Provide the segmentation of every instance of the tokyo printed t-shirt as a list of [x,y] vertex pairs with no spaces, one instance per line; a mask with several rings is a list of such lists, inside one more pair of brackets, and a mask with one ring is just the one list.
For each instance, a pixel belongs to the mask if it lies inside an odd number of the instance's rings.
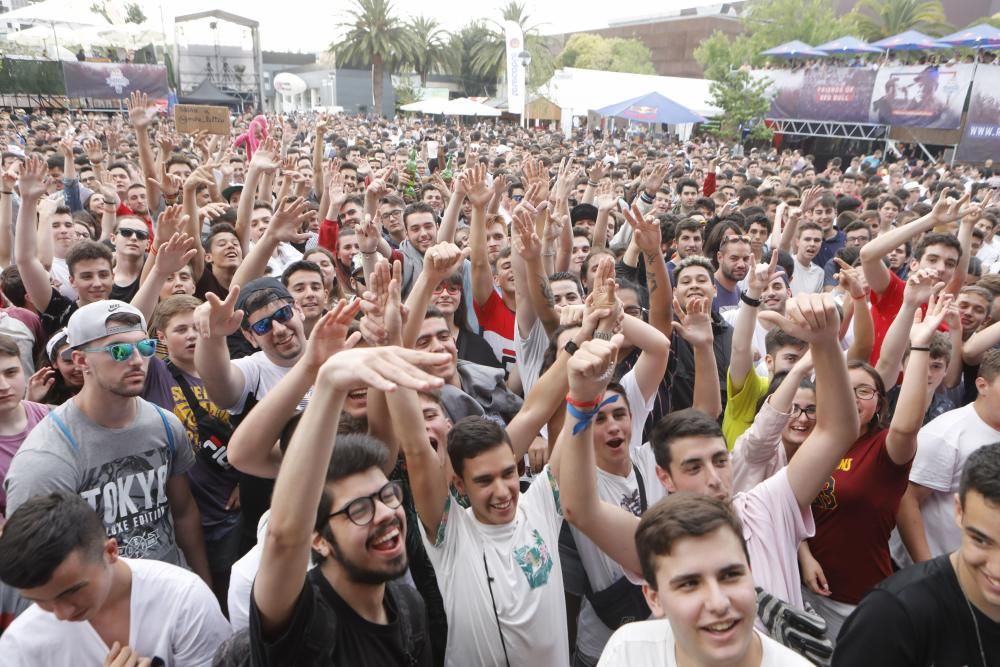
[[72,399],[55,409],[35,427],[15,456],[7,477],[8,515],[30,497],[56,490],[68,490],[78,493],[101,517],[109,536],[117,539],[121,557],[159,559],[174,564],[182,564],[167,496],[167,483],[172,476],[186,473],[195,460],[184,428],[174,415],[140,398],[136,398],[137,414],[132,424],[119,430],[100,427],[86,418]]

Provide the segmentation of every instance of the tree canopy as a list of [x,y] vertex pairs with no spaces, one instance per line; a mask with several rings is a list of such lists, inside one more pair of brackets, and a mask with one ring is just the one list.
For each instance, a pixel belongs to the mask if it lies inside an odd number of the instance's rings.
[[556,66],[644,74],[654,74],[650,50],[639,39],[608,38],[588,33],[574,34],[569,38],[556,60]]

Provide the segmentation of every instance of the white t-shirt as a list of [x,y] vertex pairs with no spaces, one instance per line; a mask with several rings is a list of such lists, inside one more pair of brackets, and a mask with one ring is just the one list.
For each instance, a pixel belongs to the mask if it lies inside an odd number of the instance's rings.
[[[655,474],[655,467],[650,470],[647,459],[641,461],[634,454],[642,445],[642,429],[653,407],[655,390],[648,401],[640,394],[633,369],[623,376],[620,383],[624,389],[630,405],[632,418],[630,449],[635,466],[641,474],[648,504],[650,486],[661,486]],[[602,551],[587,537],[571,525],[571,530],[585,571],[592,590],[596,592],[607,588],[624,575],[621,566]],[[640,496],[635,469],[630,470],[626,478],[597,468],[598,495],[602,501],[618,505],[637,516],[641,516]],[[584,597],[578,621],[577,636],[577,648],[583,655],[593,658],[599,656],[612,631],[598,617],[588,601]]]
[[822,293],[825,274],[822,266],[820,266],[813,262],[808,267],[800,263],[797,259],[793,257],[794,267],[794,272],[790,284],[793,296],[803,294]]
[[[247,398],[253,392],[259,401],[291,370],[291,366],[280,366],[269,359],[263,351],[259,351],[249,356],[233,360],[232,364],[239,368],[243,373],[245,381],[239,398],[234,405],[227,408],[230,413],[236,415],[240,414]],[[298,405],[297,411],[301,412],[307,405],[313,391],[311,387]]]
[[[128,645],[143,657],[162,659],[166,667],[208,667],[219,645],[232,634],[231,627],[224,617],[212,592],[198,576],[182,568],[154,560],[122,559],[132,572]],[[0,661],[6,667],[78,667],[82,665],[103,665],[110,648],[100,637],[89,622],[62,621],[33,604],[13,622],[0,638]]]
[[64,258],[53,257],[50,273],[58,291],[64,296],[72,302],[76,302],[78,298],[78,292],[70,283],[70,275],[67,262]]
[[514,333],[515,351],[523,389],[523,396],[527,395],[540,376],[540,372],[544,357],[550,341],[541,319],[537,319],[526,337],[522,337],[520,328],[515,322]]
[[[626,624],[617,630],[611,638],[599,662],[598,667],[677,667],[675,641],[670,622],[665,619],[656,619]],[[759,631],[754,630],[761,642],[763,651],[759,667],[810,667],[811,663],[803,657],[790,650]]]
[[[958,492],[962,471],[967,458],[980,447],[1000,441],[1000,432],[991,427],[978,416],[974,403],[944,413],[921,428],[917,437],[918,445],[909,476],[909,481],[931,489],[931,493],[920,506],[928,546],[932,558],[954,551],[960,546],[962,534],[955,522],[954,495]],[[890,545],[892,556],[900,566],[912,565],[912,560],[895,530]]]
[[[569,665],[565,603],[558,544],[562,518],[557,485],[547,466],[519,499],[515,519],[506,525],[486,525],[476,519],[471,509],[463,509],[450,495],[435,540],[430,540],[421,524],[420,531],[429,557],[436,571],[449,625],[445,664],[450,667],[504,667],[507,663],[500,637],[501,629],[510,665]],[[495,613],[499,615],[499,629]]]

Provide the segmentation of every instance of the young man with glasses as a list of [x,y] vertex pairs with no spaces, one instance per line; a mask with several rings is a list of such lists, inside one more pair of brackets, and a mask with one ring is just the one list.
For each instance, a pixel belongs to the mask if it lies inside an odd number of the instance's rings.
[[[306,410],[285,452],[274,490],[266,536],[262,540],[261,562],[253,584],[250,613],[250,642],[254,665],[400,665],[427,667],[433,664],[424,601],[412,587],[396,581],[407,572],[406,531],[402,485],[385,477],[387,446],[367,435],[332,435],[330,425],[338,422],[348,394],[359,389],[431,391],[443,383],[425,370],[445,360],[443,355],[394,347],[346,350],[335,354],[318,370],[314,400]],[[312,552],[318,556],[319,564],[304,576]]]
[[69,320],[68,337],[74,363],[83,369],[84,385],[77,396],[50,412],[29,435],[11,463],[6,482],[9,515],[31,497],[62,489],[79,494],[100,516],[108,535],[116,538],[120,555],[131,558],[148,558],[188,566],[210,584],[200,517],[186,474],[195,461],[185,428],[174,415],[140,398],[146,382],[149,359],[156,351],[156,341],[147,337],[145,320],[138,310],[120,301],[106,300],[80,307]]

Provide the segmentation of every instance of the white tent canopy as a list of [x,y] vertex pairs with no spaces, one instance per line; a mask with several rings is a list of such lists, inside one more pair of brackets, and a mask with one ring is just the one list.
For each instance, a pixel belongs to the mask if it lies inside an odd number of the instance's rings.
[[57,42],[61,46],[88,46],[91,40],[87,39],[86,30],[77,30],[66,26],[56,25],[52,26],[36,25],[35,26],[7,34],[6,39],[13,44],[25,47],[42,47],[46,48],[52,46]]
[[88,26],[107,25],[108,21],[100,15],[91,11],[87,3],[80,0],[46,0],[46,1],[29,5],[3,14],[2,19],[4,23],[23,24],[61,25],[83,27]]
[[489,106],[468,98],[459,98],[447,102],[446,107],[443,113],[447,115],[470,116],[482,116],[497,117],[501,115],[500,110]]
[[550,80],[539,90],[540,94],[557,106],[573,115],[586,115],[589,111],[652,92],[658,92],[701,116],[709,117],[718,115],[722,111],[712,104],[709,89],[711,81],[703,79],[632,74],[573,68],[563,68],[556,71]]

